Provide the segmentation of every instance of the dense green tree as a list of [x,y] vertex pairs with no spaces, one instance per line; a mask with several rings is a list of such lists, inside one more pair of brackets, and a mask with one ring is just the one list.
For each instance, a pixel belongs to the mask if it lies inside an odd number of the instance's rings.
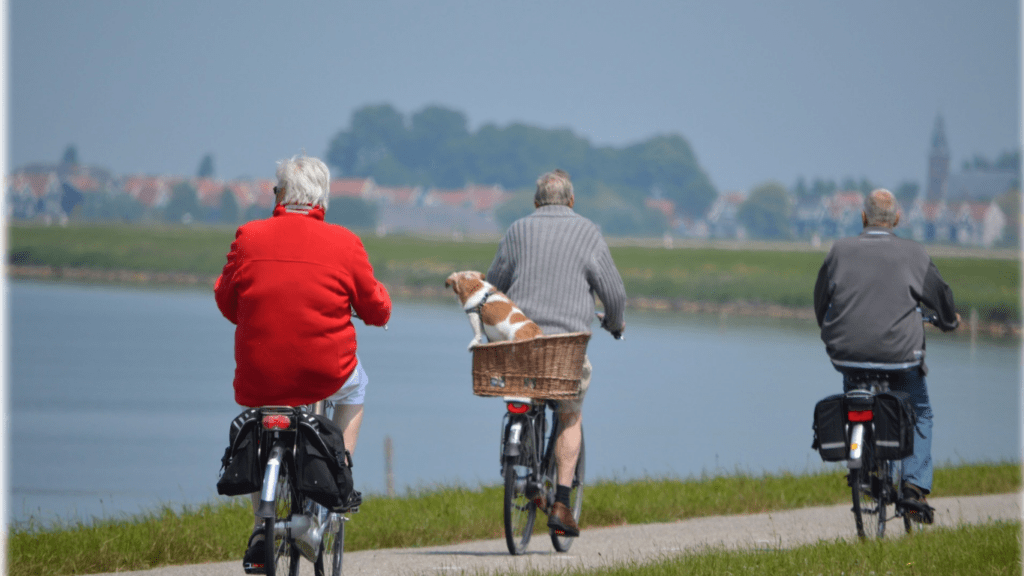
[[338,132],[330,143],[325,159],[337,175],[372,177],[381,185],[419,185],[427,187],[456,188],[471,182],[499,184],[508,190],[531,189],[540,174],[559,167],[571,174],[579,194],[585,195],[604,185],[642,215],[636,220],[650,223],[657,219],[644,215],[643,200],[657,190],[666,198],[672,200],[680,212],[696,217],[702,216],[717,196],[717,192],[701,167],[686,140],[676,135],[658,136],[626,148],[598,147],[567,129],[546,129],[515,123],[502,127],[488,123],[472,133],[468,128],[468,121],[462,113],[438,106],[429,106],[415,113],[409,123],[392,106],[381,104],[361,108],[353,113],[350,128]]
[[837,191],[838,187],[834,180],[827,180],[816,178],[812,184],[810,193],[814,197],[818,198],[832,195]]
[[247,207],[242,215],[242,222],[249,222],[255,220],[265,219],[271,217],[271,210],[268,208],[260,206],[256,204],[252,204]]
[[1021,154],[1020,150],[1002,152],[995,162],[994,167],[999,170],[1008,170],[1016,172],[1019,174],[1021,171]]
[[238,222],[240,209],[238,201],[234,193],[229,188],[225,187],[220,195],[218,207],[219,209],[219,220],[224,223],[233,224]]
[[172,188],[171,197],[163,212],[164,220],[173,223],[186,223],[200,219],[202,214],[202,210],[198,200],[197,190],[187,182],[180,182]]
[[77,148],[74,144],[67,146],[62,156],[61,165],[65,167],[73,167],[79,165],[79,160]]
[[791,233],[789,224],[792,207],[790,198],[784,186],[776,182],[768,182],[753,189],[745,202],[741,205],[737,214],[737,218],[746,229],[750,237],[766,239],[787,239],[791,237]]
[[523,189],[512,193],[504,202],[495,209],[495,218],[497,222],[502,229],[508,228],[514,221],[527,215],[533,212],[534,208],[534,190]]
[[134,223],[139,221],[145,216],[145,207],[137,200],[126,193],[114,194],[98,193],[84,194],[83,203],[75,210],[77,218],[88,221],[97,222],[113,222]]
[[352,229],[369,230],[375,228],[379,220],[379,209],[378,205],[360,198],[350,197],[336,197],[331,199],[325,218],[327,222],[341,225]]
[[197,170],[197,177],[202,178],[209,178],[215,176],[214,160],[212,154],[205,154],[202,159]]
[[920,191],[920,187],[918,183],[910,181],[904,181],[897,186],[894,192],[894,195],[905,212],[908,212],[913,203],[918,196]]
[[688,143],[679,135],[668,135],[655,137],[624,149],[620,156],[623,183],[640,190],[649,191],[656,187],[662,191],[665,197],[673,201],[680,212],[695,217],[703,216],[717,197],[717,192],[704,172],[700,167]]

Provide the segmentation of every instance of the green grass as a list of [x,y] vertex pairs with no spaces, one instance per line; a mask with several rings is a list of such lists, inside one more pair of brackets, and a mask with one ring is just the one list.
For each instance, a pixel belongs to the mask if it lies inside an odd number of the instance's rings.
[[[739,301],[806,308],[812,304],[812,290],[824,253],[804,250],[737,250],[721,248],[682,248],[669,250],[654,247],[620,246],[611,249],[630,296],[683,301],[723,303]],[[52,227],[13,225],[8,227],[8,260],[15,263],[67,267],[159,272],[181,272],[214,278],[223,265],[235,229],[227,227],[182,227],[84,226]],[[389,286],[442,289],[444,279],[453,271],[469,269],[486,271],[494,257],[497,241],[455,241],[394,236],[380,238],[364,233],[363,240],[377,275]],[[982,321],[1020,322],[1020,259],[992,259],[972,257],[935,257],[936,264],[953,289],[960,312],[966,318],[970,309],[976,308]]]
[[1021,522],[996,522],[984,525],[966,525],[955,528],[934,528],[903,538],[880,541],[852,542],[821,542],[788,550],[733,551],[713,548],[648,564],[628,563],[600,569],[563,570],[555,572],[529,571],[530,575],[556,574],[566,576],[661,576],[719,574],[731,575],[748,574],[761,576],[828,575],[875,575],[942,576],[963,574],[978,575],[1017,575],[1021,573]]
[[[242,556],[253,521],[248,498],[236,498],[224,503],[189,508],[179,514],[167,508],[141,517],[57,526],[14,527],[8,537],[8,565],[11,576],[81,574],[145,569],[165,565],[237,560]],[[760,512],[848,502],[849,496],[842,470],[806,475],[743,475],[698,479],[650,479],[627,482],[600,481],[586,486],[583,529],[602,526],[670,521],[712,515]],[[346,550],[425,546],[502,537],[501,514],[502,488],[493,486],[475,488],[451,487],[417,490],[396,498],[370,497],[353,517],[346,530]],[[935,475],[936,496],[1016,492],[1021,489],[1021,466],[1005,463],[936,468]]]

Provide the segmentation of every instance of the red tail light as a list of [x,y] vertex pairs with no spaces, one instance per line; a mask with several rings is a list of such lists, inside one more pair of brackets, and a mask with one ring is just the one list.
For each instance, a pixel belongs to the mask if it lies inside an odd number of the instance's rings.
[[508,412],[515,414],[523,414],[527,412],[530,406],[528,404],[517,402],[509,402],[507,405]]
[[290,428],[291,421],[288,415],[265,415],[262,420],[262,425],[264,429],[271,430],[286,430]]
[[850,410],[852,411],[848,411],[848,420],[851,422],[867,422],[873,420],[873,410],[866,410],[854,411]]

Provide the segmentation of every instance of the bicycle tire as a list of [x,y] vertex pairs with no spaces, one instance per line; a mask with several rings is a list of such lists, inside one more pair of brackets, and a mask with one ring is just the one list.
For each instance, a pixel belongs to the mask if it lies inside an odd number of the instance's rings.
[[333,513],[329,515],[328,525],[325,529],[322,536],[322,543],[314,568],[315,576],[341,576],[344,548],[344,532],[346,519],[339,514]]
[[874,462],[866,450],[863,459],[861,467],[850,470],[850,482],[852,494],[854,516],[858,536],[862,538],[876,537],[883,538],[884,534],[886,517],[885,510],[885,496],[883,484],[885,475],[880,473],[878,464]]
[[[570,498],[570,509],[572,510],[574,520],[579,524],[582,507],[584,491],[585,469],[585,443],[581,430],[581,439],[579,455],[575,469]],[[557,534],[554,529],[549,529],[549,531],[554,548],[559,552],[567,552],[576,538]],[[558,469],[552,457],[551,465],[554,470]],[[553,473],[550,477],[557,478],[557,474]]]
[[282,466],[280,473],[274,502],[275,513],[274,517],[265,519],[265,528],[266,576],[277,576],[283,573],[282,568],[287,567],[287,576],[297,576],[299,568],[300,554],[288,530],[275,532],[275,528],[280,524],[287,525],[293,514],[301,514],[301,500],[296,493],[291,481],[287,466]]
[[[503,506],[504,528],[506,543],[510,554],[517,555],[524,553],[532,536],[537,510],[537,503],[527,495],[527,485],[531,478],[531,467],[521,464],[532,460],[529,454],[523,454],[519,457],[507,459],[504,466],[504,495]],[[523,443],[524,450],[527,443]]]

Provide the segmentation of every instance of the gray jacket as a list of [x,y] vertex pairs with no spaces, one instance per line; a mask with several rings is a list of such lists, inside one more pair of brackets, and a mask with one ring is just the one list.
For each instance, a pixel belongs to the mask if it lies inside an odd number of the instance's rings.
[[495,258],[486,274],[486,280],[505,293],[547,334],[588,331],[594,317],[595,307],[594,294],[601,300],[605,311],[603,327],[610,331],[620,330],[624,327],[625,290],[622,280],[598,227],[566,206],[547,204],[511,225],[500,243]]
[[859,236],[837,240],[826,257],[818,275],[814,291],[814,308],[827,353],[837,368],[901,369],[920,365],[924,371],[925,338],[921,314],[917,310],[919,304],[936,312],[938,326],[945,331],[956,329],[958,324],[952,292],[920,243],[895,236],[889,228],[867,226]]

